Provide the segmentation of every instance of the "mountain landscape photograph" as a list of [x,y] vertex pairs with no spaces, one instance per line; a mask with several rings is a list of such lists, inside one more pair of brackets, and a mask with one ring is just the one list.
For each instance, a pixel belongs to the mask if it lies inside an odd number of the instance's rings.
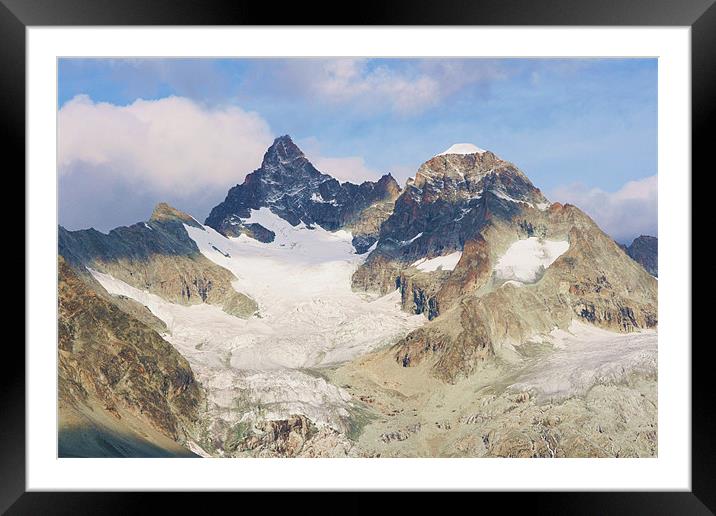
[[58,60],[58,344],[58,457],[373,458],[408,457],[622,458],[658,457],[658,370],[657,59],[310,58],[262,59],[70,59]]

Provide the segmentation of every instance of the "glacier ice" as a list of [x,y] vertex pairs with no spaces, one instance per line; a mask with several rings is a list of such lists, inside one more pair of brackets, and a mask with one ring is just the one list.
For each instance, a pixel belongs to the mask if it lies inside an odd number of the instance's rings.
[[355,254],[348,231],[329,232],[318,226],[310,229],[303,224],[293,226],[266,208],[253,211],[245,223],[258,223],[276,233],[272,243],[263,243],[243,235],[229,239],[209,227],[184,226],[204,256],[235,273],[234,289],[252,297],[259,304],[259,315],[244,320],[227,314],[219,307],[206,304],[186,306],[168,302],[153,294],[133,287],[104,273],[90,271],[110,293],[125,295],[143,304],[167,324],[169,332],[165,337],[188,359],[198,379],[206,387],[213,416],[232,423],[253,415],[237,409],[237,403],[249,406],[260,404],[264,409],[263,418],[278,419],[294,414],[304,414],[317,424],[345,431],[350,398],[347,392],[306,369],[341,363],[374,349],[391,344],[427,320],[401,311],[399,291],[380,297],[352,292],[350,279],[353,272],[366,256]]

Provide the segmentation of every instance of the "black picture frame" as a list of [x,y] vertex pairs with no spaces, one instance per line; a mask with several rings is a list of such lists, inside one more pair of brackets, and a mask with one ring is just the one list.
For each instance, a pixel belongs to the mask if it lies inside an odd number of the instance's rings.
[[[0,0],[0,111],[3,117],[2,132],[6,156],[12,156],[15,170],[25,170],[25,31],[28,26],[156,25],[508,25],[587,26],[606,25],[629,26],[690,26],[692,58],[692,168],[705,169],[713,148],[708,129],[715,122],[716,62],[716,7],[713,0],[609,0],[595,3],[585,0],[496,0],[473,2],[462,0],[427,1],[423,0],[366,1],[334,8],[297,2],[284,5],[238,0],[231,2],[183,0]],[[712,373],[710,341],[692,347],[692,491],[688,492],[616,492],[479,494],[481,504],[499,495],[501,512],[528,504],[532,514],[714,514],[716,510],[716,426],[714,414],[716,399],[710,380]],[[158,493],[25,493],[25,354],[14,339],[15,355],[0,376],[0,463],[0,510],[13,514],[104,514],[167,511],[166,499]],[[229,495],[173,493],[173,503],[189,512],[196,504],[203,511],[226,502],[226,496],[240,496],[247,505],[246,494]],[[349,511],[365,513],[372,510],[371,501],[351,495],[354,501],[344,502]],[[400,496],[401,512],[423,504],[421,495]],[[271,503],[290,506],[302,502],[284,497]],[[693,179],[693,172],[686,170],[683,177]],[[26,267],[26,277],[33,272]]]

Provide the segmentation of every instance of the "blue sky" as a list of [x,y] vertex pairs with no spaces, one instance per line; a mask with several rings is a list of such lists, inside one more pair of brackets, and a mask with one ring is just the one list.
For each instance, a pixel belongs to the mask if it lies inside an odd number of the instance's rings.
[[103,230],[147,218],[156,201],[170,201],[202,220],[227,191],[260,163],[262,151],[274,136],[289,133],[318,168],[343,180],[359,182],[390,171],[402,184],[427,159],[457,142],[468,142],[490,150],[520,167],[551,200],[573,202],[592,215],[612,236],[623,241],[643,233],[656,234],[657,110],[657,60],[651,59],[143,59],[64,59],[59,62],[60,223],[73,229],[92,226]]

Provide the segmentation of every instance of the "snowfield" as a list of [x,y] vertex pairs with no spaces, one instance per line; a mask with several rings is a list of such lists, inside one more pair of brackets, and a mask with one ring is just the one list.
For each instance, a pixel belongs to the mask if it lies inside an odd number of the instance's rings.
[[587,324],[574,321],[567,331],[555,330],[543,339],[537,339],[554,345],[556,350],[535,361],[522,372],[510,388],[515,391],[533,391],[539,399],[556,401],[572,396],[584,395],[593,385],[617,383],[627,380],[630,374],[657,375],[657,331],[651,330],[624,334],[607,331]]
[[419,270],[426,272],[433,272],[439,270],[450,271],[454,270],[462,255],[461,250],[447,255],[431,258],[423,258],[411,264],[411,266],[415,267]]
[[563,241],[546,240],[536,237],[530,237],[526,239],[519,240],[510,246],[497,262],[494,268],[495,278],[506,281],[511,280],[523,283],[534,283],[540,278],[544,270],[550,266],[555,260],[569,249],[569,242]]
[[125,295],[143,304],[167,324],[170,334],[165,336],[189,361],[200,382],[206,387],[215,415],[234,423],[242,414],[234,408],[238,399],[249,406],[260,403],[269,419],[280,419],[300,412],[318,423],[343,431],[348,413],[348,393],[305,370],[346,361],[374,349],[391,344],[427,320],[422,316],[405,313],[399,308],[400,296],[398,290],[380,298],[351,291],[351,274],[367,255],[356,255],[347,231],[328,232],[316,225],[312,230],[302,224],[294,227],[265,208],[253,211],[247,223],[258,223],[276,233],[274,242],[262,243],[243,235],[237,238],[226,238],[209,227],[184,226],[205,257],[235,273],[234,289],[252,297],[259,305],[258,315],[244,320],[227,314],[219,307],[205,304],[186,306],[170,303],[151,293],[137,289],[106,274],[90,271],[109,293]]

